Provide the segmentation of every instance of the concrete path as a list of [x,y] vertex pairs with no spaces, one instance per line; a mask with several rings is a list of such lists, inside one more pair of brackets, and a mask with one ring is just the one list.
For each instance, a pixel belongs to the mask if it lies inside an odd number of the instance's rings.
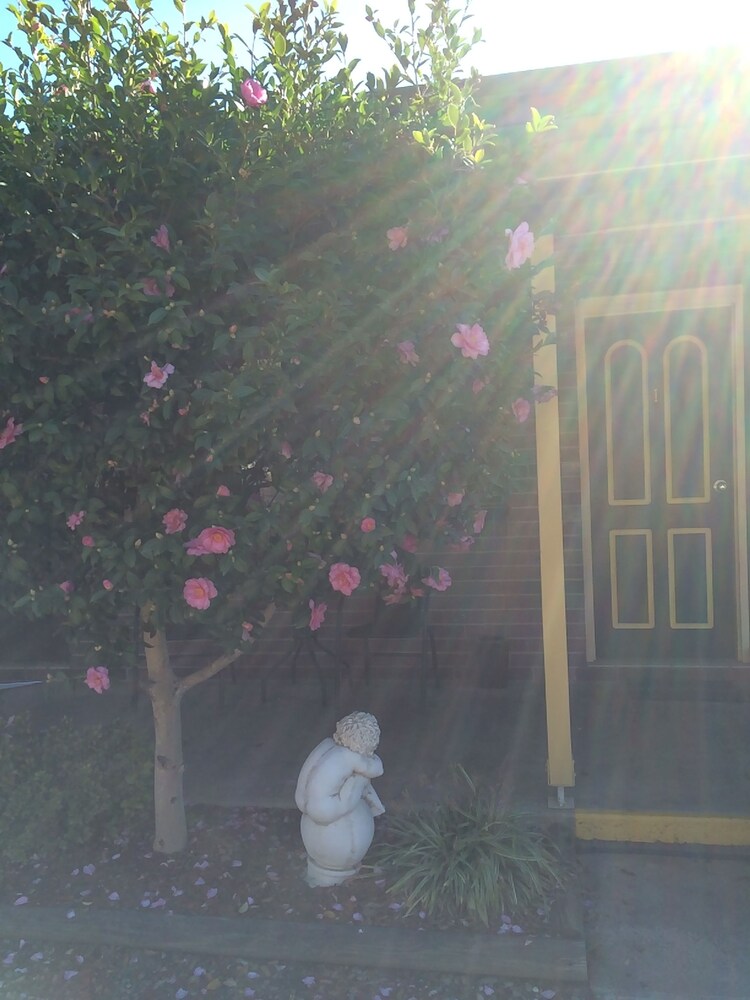
[[671,849],[667,852],[610,850],[582,853],[581,858],[586,887],[583,905],[587,906],[586,932],[589,981],[596,1000],[746,1000],[750,997],[750,859],[715,850],[702,854],[689,850]]

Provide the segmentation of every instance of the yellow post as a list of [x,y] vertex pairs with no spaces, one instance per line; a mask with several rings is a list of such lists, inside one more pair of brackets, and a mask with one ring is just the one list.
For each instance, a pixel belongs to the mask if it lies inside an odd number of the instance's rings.
[[[571,734],[565,593],[559,412],[557,396],[551,400],[536,405],[536,445],[541,574],[541,596],[548,752],[547,769],[549,785],[557,789],[556,800],[550,800],[551,805],[565,806],[571,804],[565,797],[565,788],[575,784]],[[557,351],[555,343],[542,343],[535,354],[534,365],[541,384],[558,388]],[[537,275],[534,285],[535,292],[554,292],[555,284],[554,268],[550,265]],[[540,261],[552,256],[553,242],[551,235],[537,239],[534,260]],[[548,317],[550,332],[555,333],[554,317]]]

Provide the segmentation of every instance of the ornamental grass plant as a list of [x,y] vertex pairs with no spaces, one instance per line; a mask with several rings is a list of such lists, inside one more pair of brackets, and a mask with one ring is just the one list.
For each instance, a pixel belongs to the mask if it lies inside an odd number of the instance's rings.
[[395,878],[388,891],[404,900],[406,913],[423,910],[433,917],[480,922],[485,926],[509,913],[519,917],[547,907],[565,881],[566,866],[558,847],[548,835],[537,829],[523,815],[503,808],[495,791],[482,789],[460,765],[454,774],[457,790],[452,799],[428,811],[413,809],[390,819],[386,841],[377,851],[377,861]]

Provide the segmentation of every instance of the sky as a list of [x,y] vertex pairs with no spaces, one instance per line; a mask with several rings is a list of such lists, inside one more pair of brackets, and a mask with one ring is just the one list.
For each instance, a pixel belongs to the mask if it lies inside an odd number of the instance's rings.
[[[470,24],[481,28],[484,40],[472,53],[471,63],[484,75],[629,56],[672,51],[688,51],[750,44],[750,14],[742,0],[633,0],[618,4],[604,0],[469,0]],[[388,53],[365,20],[365,6],[368,1],[387,24],[407,15],[406,0],[339,0],[338,9],[350,39],[349,57],[362,59],[362,73],[391,63]],[[194,19],[215,9],[221,20],[245,36],[250,17],[243,0],[185,0],[186,12]],[[171,21],[179,18],[170,0],[154,0],[157,12]],[[0,35],[6,35],[13,22],[5,10],[8,0],[0,0]],[[418,0],[418,9],[425,10],[425,0]]]

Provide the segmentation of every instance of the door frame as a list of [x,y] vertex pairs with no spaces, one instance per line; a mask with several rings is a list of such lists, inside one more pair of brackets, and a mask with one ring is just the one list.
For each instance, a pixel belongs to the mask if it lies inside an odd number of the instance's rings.
[[737,633],[736,640],[737,662],[750,664],[750,616],[748,567],[747,476],[745,417],[745,366],[743,307],[743,289],[740,284],[591,297],[578,300],[575,309],[575,338],[581,503],[586,661],[592,663],[597,660],[594,618],[594,584],[589,454],[589,428],[586,391],[588,373],[585,339],[585,321],[593,317],[720,307],[732,308],[732,321],[730,334],[733,383],[732,411],[733,437],[732,455],[734,475],[734,520],[735,594]]

